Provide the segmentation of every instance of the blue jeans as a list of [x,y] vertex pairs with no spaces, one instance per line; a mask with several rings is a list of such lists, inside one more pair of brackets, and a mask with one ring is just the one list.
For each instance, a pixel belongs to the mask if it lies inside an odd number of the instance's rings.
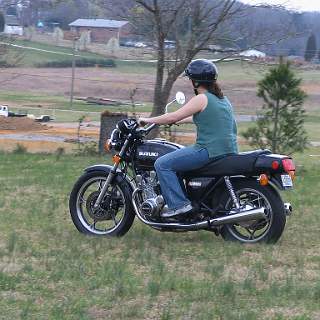
[[175,210],[186,205],[190,204],[190,200],[187,199],[183,180],[177,176],[177,173],[198,169],[207,164],[210,160],[207,149],[193,146],[191,146],[167,154],[157,159],[155,163],[155,167],[160,184],[163,197],[170,210]]

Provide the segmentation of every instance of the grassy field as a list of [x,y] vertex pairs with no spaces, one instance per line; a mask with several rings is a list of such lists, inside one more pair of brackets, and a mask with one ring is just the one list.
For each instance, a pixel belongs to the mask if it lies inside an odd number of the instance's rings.
[[285,199],[292,202],[295,212],[289,219],[283,236],[277,245],[243,245],[228,243],[208,232],[175,234],[160,233],[149,228],[136,221],[132,230],[124,237],[119,239],[87,237],[77,232],[69,217],[67,202],[72,185],[85,167],[92,164],[106,162],[104,158],[46,155],[14,154],[0,154],[0,176],[1,182],[0,213],[2,220],[0,227],[0,319],[183,319],[288,319],[303,320],[320,318],[320,286],[319,227],[320,149],[310,149],[305,154],[296,156],[299,171],[294,191],[283,194]]

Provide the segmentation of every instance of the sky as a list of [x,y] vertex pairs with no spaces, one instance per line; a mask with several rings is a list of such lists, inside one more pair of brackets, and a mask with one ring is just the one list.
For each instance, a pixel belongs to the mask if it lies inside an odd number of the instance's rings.
[[262,4],[260,3],[277,5],[279,4],[284,6],[290,9],[293,9],[297,11],[320,11],[320,0],[240,0],[244,3],[251,4]]

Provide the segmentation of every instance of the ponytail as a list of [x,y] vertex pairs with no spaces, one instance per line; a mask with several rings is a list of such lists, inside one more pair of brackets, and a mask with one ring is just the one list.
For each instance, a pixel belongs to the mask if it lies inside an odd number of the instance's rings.
[[197,82],[192,80],[193,85],[196,96],[198,94],[198,90],[197,90],[199,87],[200,86],[206,89],[207,91],[216,96],[220,99],[224,99],[224,95],[221,88],[217,82],[218,81],[214,80],[211,82]]
[[205,85],[205,86],[208,91],[209,92],[213,94],[219,98],[222,99],[224,98],[224,95],[221,88],[215,79],[213,82]]

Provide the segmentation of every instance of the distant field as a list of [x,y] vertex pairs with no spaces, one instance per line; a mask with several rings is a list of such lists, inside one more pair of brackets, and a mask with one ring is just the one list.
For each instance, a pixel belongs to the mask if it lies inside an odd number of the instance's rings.
[[[320,149],[317,148],[295,158],[299,166],[295,190],[284,194],[285,199],[292,202],[295,212],[289,219],[283,236],[277,245],[241,245],[226,242],[206,231],[177,234],[157,232],[136,221],[133,228],[124,238],[116,239],[87,237],[78,233],[70,221],[67,204],[69,194],[75,180],[86,166],[107,161],[103,158],[47,155],[11,154],[0,154],[0,177],[1,183],[0,212],[2,220],[0,227],[0,319],[48,319],[52,320],[89,319],[170,319],[273,320],[315,320],[320,318],[320,288],[319,227]],[[310,153],[319,157],[309,157]]]

